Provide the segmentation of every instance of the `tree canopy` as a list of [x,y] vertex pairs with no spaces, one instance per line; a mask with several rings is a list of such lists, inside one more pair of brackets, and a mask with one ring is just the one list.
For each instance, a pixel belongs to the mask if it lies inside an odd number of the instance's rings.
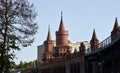
[[34,5],[29,3],[28,0],[0,0],[0,73],[2,73],[7,69],[9,69],[11,65],[10,65],[12,61],[15,56],[14,51],[16,50],[20,50],[20,46],[26,47],[31,45],[34,41],[34,35],[36,34],[38,27],[38,26],[34,21],[34,20],[37,15],[37,13],[35,11]]

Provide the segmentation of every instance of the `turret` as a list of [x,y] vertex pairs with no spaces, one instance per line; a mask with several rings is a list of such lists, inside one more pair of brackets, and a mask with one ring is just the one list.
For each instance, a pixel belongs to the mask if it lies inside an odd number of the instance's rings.
[[68,43],[68,31],[66,31],[64,26],[62,13],[61,11],[61,19],[59,29],[60,30],[56,31],[56,46],[63,45],[67,45]]
[[49,26],[47,38],[45,42],[44,43],[45,48],[43,56],[44,60],[50,60],[50,59],[52,55],[52,51],[54,44],[54,42],[51,38],[50,28]]
[[56,51],[54,53],[54,57],[58,57],[65,56],[67,52],[68,49],[70,53],[71,48],[68,43],[68,30],[67,32],[64,26],[62,12],[61,13],[61,18],[60,25],[58,31],[56,31],[56,47],[52,50]]
[[96,33],[94,28],[92,38],[90,42],[91,46],[91,51],[95,51],[93,50],[99,47],[99,40],[97,38]]
[[119,34],[120,36],[120,29],[117,19],[117,18],[116,16],[114,26],[112,31],[111,32],[111,41],[115,40],[116,39]]

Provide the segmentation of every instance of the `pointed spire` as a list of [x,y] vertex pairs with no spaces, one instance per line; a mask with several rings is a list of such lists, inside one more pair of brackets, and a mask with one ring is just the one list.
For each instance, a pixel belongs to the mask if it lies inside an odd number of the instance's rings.
[[113,31],[117,30],[119,27],[118,21],[117,20],[117,16],[115,19],[115,23],[113,29]]
[[63,17],[63,12],[61,10],[61,20]]
[[48,33],[47,40],[51,40],[50,28],[50,24],[48,27]]
[[96,33],[94,28],[93,31],[92,40],[96,40],[97,38]]
[[92,38],[90,42],[91,46],[91,51],[92,51],[97,48],[98,48],[99,44],[99,40],[97,38],[96,33],[94,28]]
[[63,20],[63,12],[61,10],[61,19],[59,29],[59,31],[64,31],[65,30]]

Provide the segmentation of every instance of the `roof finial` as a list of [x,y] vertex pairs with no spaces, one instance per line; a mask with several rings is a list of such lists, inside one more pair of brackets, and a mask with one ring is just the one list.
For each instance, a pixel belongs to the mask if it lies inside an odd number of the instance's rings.
[[50,25],[48,25],[48,31],[50,31]]
[[48,25],[48,33],[47,40],[51,40],[50,28],[50,25]]
[[61,11],[61,20],[63,17],[63,11]]
[[95,27],[93,30],[94,34],[95,32]]

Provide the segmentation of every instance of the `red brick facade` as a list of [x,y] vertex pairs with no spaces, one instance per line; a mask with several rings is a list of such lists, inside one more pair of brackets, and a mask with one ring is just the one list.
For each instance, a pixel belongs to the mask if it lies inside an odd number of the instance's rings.
[[51,38],[50,28],[49,27],[48,36],[47,34],[47,39],[44,43],[45,48],[43,56],[43,61],[50,60],[52,57],[52,50],[54,46],[54,42]]
[[[54,57],[53,59],[44,61],[44,63],[40,63],[39,66],[41,73],[82,73],[86,72],[84,70],[84,60],[85,48],[86,48],[84,44],[85,43],[81,43],[81,47],[79,47],[80,51],[78,52],[76,51],[75,53],[71,54],[71,46],[69,46],[68,39],[68,31],[65,29],[62,17],[62,16],[61,14],[61,19],[59,29],[60,30],[56,31],[56,45],[57,46],[53,47],[53,49],[55,53],[53,53],[53,57]],[[46,46],[49,44],[45,44]],[[47,49],[46,47],[45,49]]]
[[[104,43],[103,43],[104,45],[102,46],[99,45],[99,40],[97,38],[95,30],[93,32],[92,38],[90,42],[91,46],[92,47],[88,49],[91,49],[92,54],[87,54],[88,57],[86,57],[85,49],[86,45],[85,47],[84,43],[81,43],[81,46],[79,48],[79,52],[76,52],[72,54],[70,52],[71,47],[69,46],[68,41],[68,31],[65,30],[62,18],[61,19],[60,26],[58,31],[56,33],[56,47],[53,47],[54,50],[55,48],[55,55],[59,55],[58,56],[54,56],[54,58],[52,58],[49,60],[44,61],[43,63],[39,63],[38,65],[38,69],[39,68],[41,73],[97,73],[97,69],[96,68],[98,67],[97,64],[100,60],[101,61],[102,56],[105,56],[101,54],[99,54],[103,52],[101,51],[95,52],[96,49],[102,49],[98,47],[104,47],[104,49],[105,49]],[[112,38],[114,36],[120,35],[120,33],[116,31],[120,31],[120,27],[118,26],[117,17],[115,21],[114,27],[111,33],[110,40],[111,40],[110,43],[112,43],[111,41],[116,37]],[[50,45],[52,45],[51,41],[52,43],[51,38],[49,41],[48,39],[46,43],[45,41],[46,48],[44,48],[48,50],[45,50],[45,53],[48,53],[50,51],[51,55],[52,54],[51,52],[52,46]],[[114,49],[113,47],[111,48],[115,50],[120,46],[118,44],[116,49]],[[102,51],[104,52],[106,52],[106,50],[104,50]],[[51,33],[48,33],[48,36],[50,36],[49,34]],[[108,57],[103,57],[104,59]],[[107,73],[109,72],[104,72],[103,73]],[[92,51],[93,51],[94,51],[93,54]],[[109,58],[111,55],[109,56],[108,54]],[[107,42],[109,41],[104,41]],[[114,63],[115,63],[115,62],[111,62]],[[107,67],[107,62],[106,65]],[[113,61],[113,59],[111,60]],[[103,72],[101,71],[101,73]],[[118,51],[117,52],[118,54]],[[94,54],[95,53],[95,56]],[[119,60],[119,57],[118,58]],[[87,58],[89,59],[86,59]]]
[[65,30],[63,19],[62,16],[62,12],[61,14],[61,19],[59,29],[60,30],[56,31],[56,47],[54,47],[55,53],[54,52],[54,57],[56,57],[65,56],[68,50],[70,51],[71,49],[70,45],[69,47],[68,38],[68,32],[69,31]]

